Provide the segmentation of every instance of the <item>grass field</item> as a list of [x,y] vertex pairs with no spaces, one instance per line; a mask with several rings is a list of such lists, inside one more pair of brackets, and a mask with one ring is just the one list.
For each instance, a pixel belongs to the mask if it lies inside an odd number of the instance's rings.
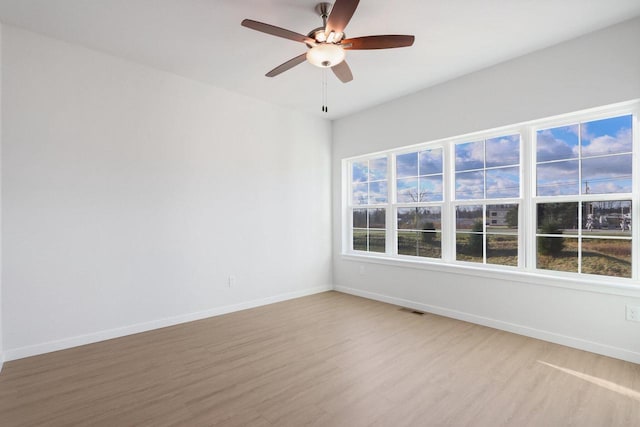
[[427,232],[405,231],[398,231],[398,254],[433,258],[441,258],[441,232]]
[[[618,239],[586,238],[582,238],[582,273],[626,278],[630,278],[632,273],[632,247],[631,240]],[[404,255],[433,258],[441,258],[441,232],[426,233],[415,231],[398,231],[398,254]],[[518,240],[516,235],[488,233],[487,238],[487,249],[486,258],[488,264],[518,266]],[[552,237],[564,239],[565,245],[560,254],[552,256],[537,255],[537,268],[541,269],[578,273],[578,238]],[[385,253],[385,231],[373,230],[369,232],[368,246],[367,246],[367,230],[354,230],[353,239],[353,249],[374,252]],[[457,233],[456,242],[456,260],[483,263],[482,253],[473,250],[472,233]]]
[[[603,239],[596,239],[584,238],[582,244],[582,273],[617,277],[630,278],[632,273],[632,249],[631,240]],[[538,268],[559,271],[578,272],[578,239],[570,238],[565,238],[565,247],[559,255],[551,256],[538,255]]]
[[[513,235],[487,234],[487,263],[501,265],[514,266],[518,266],[518,240],[517,236]],[[475,238],[480,239],[482,234],[457,233],[456,244],[456,259],[462,261],[483,263],[483,256],[481,250],[473,250],[473,246],[471,240]]]

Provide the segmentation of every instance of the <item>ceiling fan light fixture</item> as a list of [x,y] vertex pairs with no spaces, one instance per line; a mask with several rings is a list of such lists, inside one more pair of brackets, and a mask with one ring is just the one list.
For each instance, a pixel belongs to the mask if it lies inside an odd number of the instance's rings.
[[313,47],[307,52],[306,57],[309,62],[314,65],[321,68],[327,68],[332,67],[340,63],[344,60],[346,55],[344,49],[339,45],[328,43],[322,43]]

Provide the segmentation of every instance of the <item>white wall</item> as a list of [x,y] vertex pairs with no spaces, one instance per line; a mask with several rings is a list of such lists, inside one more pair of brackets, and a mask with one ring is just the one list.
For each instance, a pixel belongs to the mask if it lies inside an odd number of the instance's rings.
[[[1,225],[2,219],[2,169],[1,165],[2,151],[2,47],[2,26],[0,23],[0,223]],[[4,354],[2,316],[2,255],[2,244],[0,244],[0,372],[2,370],[4,359]],[[2,227],[0,226],[0,243],[2,242]]]
[[[613,103],[640,98],[640,17],[621,24],[457,79],[334,122],[333,135],[334,279],[337,289],[538,337],[640,363],[640,323],[625,321],[625,303],[640,305],[640,282],[637,290],[619,291],[614,295],[546,285],[561,284],[551,279],[505,275],[481,276],[477,271],[458,268],[411,268],[394,265],[369,263],[341,255],[341,159],[348,157],[467,133]],[[578,280],[571,284],[580,288]]]
[[[331,123],[69,44],[4,25],[2,74],[3,200],[2,315],[5,355],[7,360],[328,289],[331,285]],[[238,284],[228,288],[228,275],[236,275]]]

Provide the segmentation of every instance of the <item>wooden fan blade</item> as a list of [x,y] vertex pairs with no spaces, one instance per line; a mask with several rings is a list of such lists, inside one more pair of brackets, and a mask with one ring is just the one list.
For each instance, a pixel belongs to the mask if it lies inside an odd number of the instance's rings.
[[328,36],[331,32],[342,33],[352,17],[359,3],[359,0],[336,0],[329,15],[325,29],[325,35]]
[[413,45],[415,37],[412,35],[379,35],[375,36],[369,36],[346,39],[341,42],[345,49],[357,50],[362,49],[383,49],[405,47]]
[[297,65],[298,65],[306,60],[306,52],[300,55],[289,60],[273,69],[266,74],[267,77],[273,77],[278,75],[292,68]]
[[336,65],[331,68],[335,75],[344,83],[350,82],[353,78],[352,72],[351,72],[350,68],[346,62],[347,61],[343,61]]
[[306,43],[314,44],[316,40],[314,40],[309,37],[292,31],[268,24],[248,19],[244,19],[241,23],[242,26],[265,33],[272,35],[299,42]]

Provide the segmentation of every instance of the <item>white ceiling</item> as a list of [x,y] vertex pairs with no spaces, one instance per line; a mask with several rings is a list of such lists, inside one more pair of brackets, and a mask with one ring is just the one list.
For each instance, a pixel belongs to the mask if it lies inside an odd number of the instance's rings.
[[546,47],[640,15],[640,0],[362,0],[346,30],[347,37],[381,34],[413,34],[417,38],[413,47],[387,50],[349,51],[346,57],[355,78],[352,82],[343,85],[330,72],[328,92],[329,114],[321,113],[321,70],[305,62],[273,79],[263,76],[267,71],[306,50],[305,45],[244,28],[240,24],[243,18],[250,18],[305,34],[323,23],[313,10],[317,0],[0,0],[0,21],[73,43],[82,45],[279,105],[333,119],[538,49]]

